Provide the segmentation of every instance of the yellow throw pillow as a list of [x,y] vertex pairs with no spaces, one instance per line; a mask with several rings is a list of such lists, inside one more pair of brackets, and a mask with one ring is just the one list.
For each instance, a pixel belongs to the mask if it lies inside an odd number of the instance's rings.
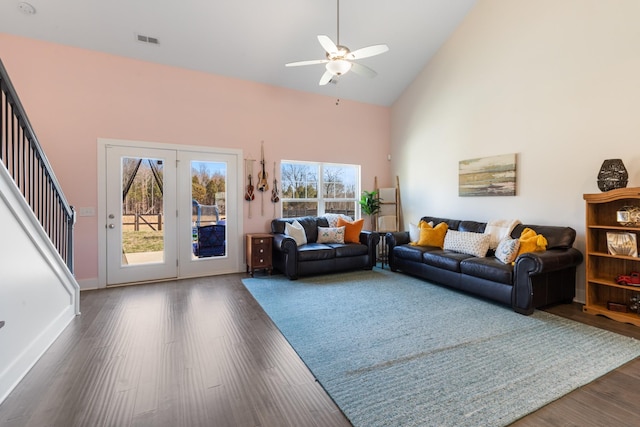
[[344,243],[360,243],[360,234],[362,230],[364,222],[364,218],[351,222],[348,221],[342,218],[338,218],[337,223],[337,227],[345,226],[344,235]]
[[445,236],[449,227],[444,221],[433,227],[429,223],[422,222],[419,224],[420,228],[420,237],[417,243],[409,243],[414,246],[431,246],[443,248]]
[[541,251],[545,251],[548,243],[546,238],[542,234],[538,235],[535,231],[530,228],[525,228],[522,232],[520,238],[519,237],[520,244],[518,252],[518,256],[523,253],[530,252]]

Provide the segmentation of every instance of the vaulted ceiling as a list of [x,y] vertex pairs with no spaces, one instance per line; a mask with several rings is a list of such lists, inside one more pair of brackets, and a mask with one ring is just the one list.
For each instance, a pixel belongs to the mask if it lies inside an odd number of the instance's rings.
[[[81,0],[5,0],[0,3],[0,31],[11,34],[158,63],[367,103],[389,106],[397,99],[456,28],[478,0],[340,0],[340,43],[353,50],[370,45],[386,43],[390,52],[358,61],[378,72],[373,79],[348,73],[326,86],[318,86],[325,66],[285,67],[285,63],[303,60],[324,59],[324,52],[317,39],[317,35],[328,35],[335,43],[337,34],[337,0]],[[139,41],[139,35],[157,39],[158,45]]]

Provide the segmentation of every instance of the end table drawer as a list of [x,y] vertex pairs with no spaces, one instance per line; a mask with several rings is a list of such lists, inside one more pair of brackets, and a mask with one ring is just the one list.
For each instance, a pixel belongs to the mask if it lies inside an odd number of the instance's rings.
[[271,241],[271,240],[267,241],[263,242],[265,243],[259,242],[254,242],[252,246],[252,251],[259,253],[271,253],[272,246]]
[[270,267],[271,265],[271,254],[263,254],[265,255],[259,254],[254,254],[252,258],[252,262],[251,263],[252,267],[257,268],[263,268]]

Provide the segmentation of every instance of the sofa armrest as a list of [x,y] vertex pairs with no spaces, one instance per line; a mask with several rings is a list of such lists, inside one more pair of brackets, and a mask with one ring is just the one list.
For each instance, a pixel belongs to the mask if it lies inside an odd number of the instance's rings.
[[273,250],[272,255],[273,267],[283,273],[287,277],[292,280],[297,279],[298,275],[297,262],[298,264],[298,254],[297,245],[294,239],[284,234],[277,233],[273,233]]
[[279,234],[275,233],[277,234],[273,234],[273,249],[277,251],[284,252],[297,252],[297,245],[294,239],[284,234]]
[[410,243],[410,239],[409,232],[404,231],[402,232],[387,232],[385,236],[385,243],[387,246],[386,250],[387,258],[389,266],[392,271],[397,271],[394,254],[394,247]]
[[364,230],[359,234],[360,243],[366,245],[370,247],[375,247],[379,243],[380,237],[378,232],[375,232]]
[[532,252],[521,254],[515,261],[512,298],[512,306],[515,311],[525,314],[531,314],[534,310],[534,299],[542,297],[540,295],[534,296],[534,281],[546,284],[548,292],[559,295],[565,295],[567,299],[571,295],[575,295],[575,275],[576,267],[584,260],[581,252],[574,248],[555,249],[539,252]]
[[388,247],[390,252],[393,247],[409,243],[410,243],[409,232],[387,232],[386,235],[386,243]]
[[571,267],[575,267],[582,263],[583,257],[581,252],[574,248],[566,249],[555,249],[537,252],[530,252],[522,254],[515,260],[515,273],[518,277],[522,274],[526,274],[527,276],[545,273]]
[[369,267],[372,268],[375,266],[377,259],[377,246],[380,240],[379,233],[374,231],[367,231],[365,230],[361,232],[359,237],[360,243],[366,245],[368,249]]

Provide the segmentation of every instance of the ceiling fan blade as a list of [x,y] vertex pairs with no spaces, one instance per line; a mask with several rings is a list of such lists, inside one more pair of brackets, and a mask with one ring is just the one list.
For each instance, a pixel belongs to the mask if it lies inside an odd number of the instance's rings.
[[295,62],[285,64],[285,66],[289,67],[302,66],[319,64],[323,64],[329,62],[329,60],[328,59],[325,59],[321,60],[311,60]]
[[377,74],[377,72],[370,68],[361,64],[354,62],[352,62],[351,72],[352,71],[359,75],[371,78],[375,77]]
[[319,82],[319,86],[323,86],[329,83],[334,76],[334,74],[329,71],[325,71]]
[[381,54],[387,52],[389,49],[386,44],[382,44],[378,45],[375,45],[362,48],[354,51],[345,56],[348,59],[360,59],[369,57]]
[[318,35],[317,37],[324,50],[328,53],[334,53],[338,52],[338,49],[336,45],[328,36],[324,35]]

